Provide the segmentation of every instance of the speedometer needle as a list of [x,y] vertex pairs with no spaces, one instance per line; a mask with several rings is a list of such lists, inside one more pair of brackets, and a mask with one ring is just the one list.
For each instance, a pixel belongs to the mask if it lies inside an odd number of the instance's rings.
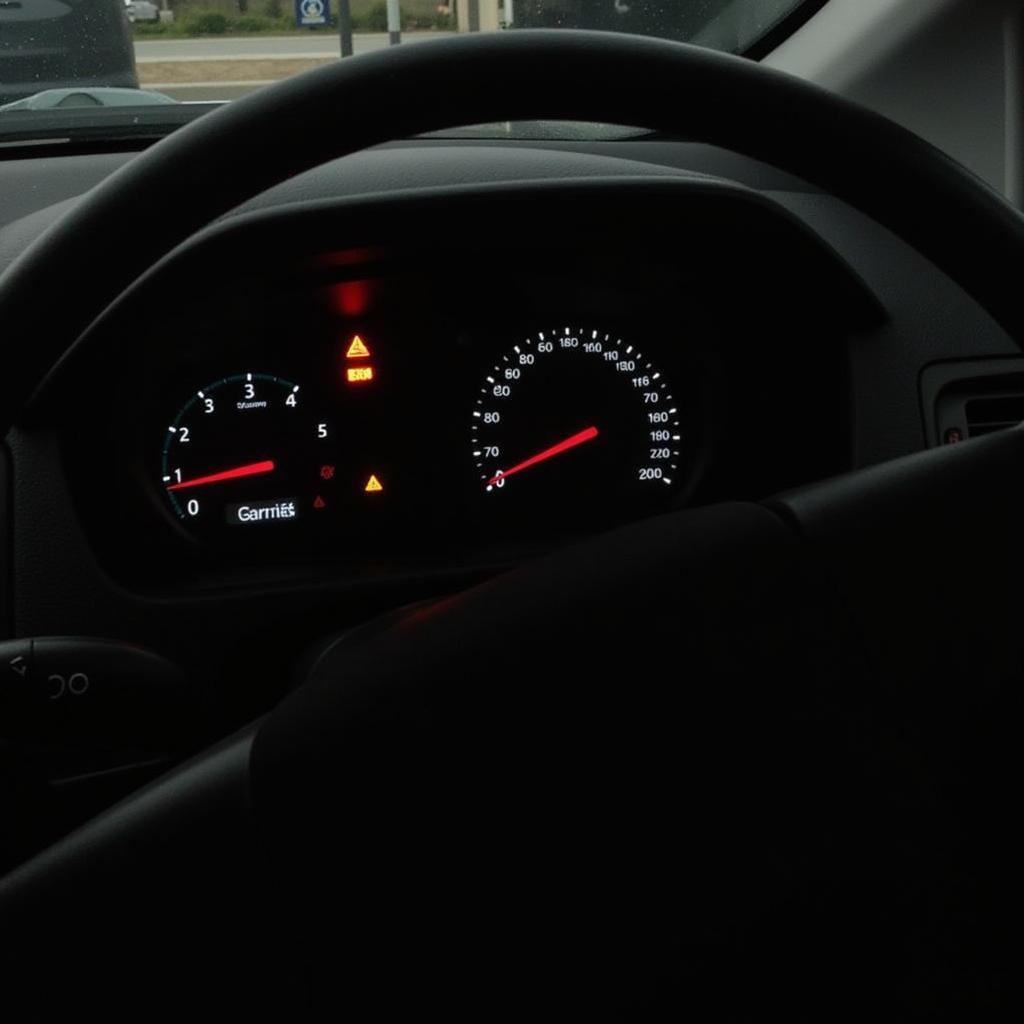
[[167,491],[174,491],[217,483],[257,475],[273,472],[276,466],[272,459],[252,463],[204,476],[181,481],[167,487]]
[[519,463],[509,469],[498,472],[488,482],[488,486],[493,486],[507,478],[572,449],[596,438],[599,432],[595,426],[591,426]]

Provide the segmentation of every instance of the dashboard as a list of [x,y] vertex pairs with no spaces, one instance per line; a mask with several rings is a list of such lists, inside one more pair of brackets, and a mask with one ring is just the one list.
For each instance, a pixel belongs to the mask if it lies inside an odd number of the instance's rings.
[[[173,760],[272,708],[325,641],[399,609],[437,599],[579,538],[679,508],[768,497],[809,482],[907,454],[972,425],[953,421],[977,404],[959,382],[1022,372],[1016,345],[965,293],[909,247],[863,215],[777,170],[712,147],[654,139],[616,142],[414,140],[363,153],[298,176],[209,227],[148,271],[100,317],[54,370],[5,441],[0,478],[8,500],[0,507],[0,623],[13,637],[82,636],[147,647],[188,676],[195,697],[169,745],[135,738],[130,750],[84,747],[26,754],[45,766],[25,806],[46,808],[44,831],[23,827],[29,849],[83,819]],[[0,268],[28,245],[79,195],[131,157],[120,154],[0,160]],[[25,180],[39,181],[50,205],[26,213]]]
[[[85,340],[49,390],[64,423],[59,439],[72,495],[96,551],[118,579],[154,590],[233,585],[309,572],[336,578],[505,564],[583,535],[687,504],[764,495],[850,466],[849,442],[842,337],[875,313],[853,276],[779,210],[728,187],[689,182],[599,189],[564,186],[428,199],[407,206],[399,238],[373,227],[376,202],[256,215],[217,230],[155,272]],[[687,245],[651,243],[646,221],[666,216],[666,199],[687,236]],[[814,302],[795,303],[797,282],[813,285]],[[480,205],[486,201],[494,235],[479,233]],[[108,468],[108,484],[97,488],[96,449]],[[812,366],[819,386],[809,391],[798,381]],[[119,396],[96,409],[97,391]],[[360,244],[337,245],[354,232]],[[627,219],[608,218],[610,205]]]
[[[921,376],[926,367],[1016,356],[1014,343],[961,289],[876,223],[796,179],[713,146],[645,139],[610,142],[413,140],[345,158],[271,190],[196,236],[147,273],[99,319],[54,371],[7,440],[12,594],[5,616],[14,635],[90,634],[143,642],[233,692],[227,702],[256,711],[276,684],[251,681],[287,672],[253,642],[267,628],[292,630],[292,651],[388,609],[447,592],[582,536],[681,507],[766,497],[825,477],[921,449],[933,432],[922,410]],[[15,256],[80,193],[129,158],[115,155],[14,160],[0,172],[42,180],[51,205],[26,214],[21,190],[13,221],[0,230],[0,266]]]
[[[111,449],[117,452],[125,526],[167,548],[231,561],[309,556],[339,567],[384,559],[418,561],[564,537],[636,517],[684,500],[699,475],[701,352],[708,340],[697,315],[675,327],[654,296],[615,287],[605,276],[545,281],[528,270],[519,276],[513,297],[498,277],[448,282],[428,266],[400,274],[345,277],[270,289],[254,299],[244,287],[225,310],[180,313],[147,334],[164,355],[130,371],[137,398],[122,411],[134,425],[124,444],[122,418],[106,423]],[[79,464],[72,435],[70,465]]]

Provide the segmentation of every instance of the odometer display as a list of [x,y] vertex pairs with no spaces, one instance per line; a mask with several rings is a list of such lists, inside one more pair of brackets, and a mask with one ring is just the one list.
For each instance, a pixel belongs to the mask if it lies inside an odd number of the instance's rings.
[[592,509],[667,494],[680,482],[681,412],[666,376],[648,360],[635,343],[611,332],[565,326],[528,334],[505,351],[483,380],[473,408],[472,451],[480,488],[492,501],[551,511]]

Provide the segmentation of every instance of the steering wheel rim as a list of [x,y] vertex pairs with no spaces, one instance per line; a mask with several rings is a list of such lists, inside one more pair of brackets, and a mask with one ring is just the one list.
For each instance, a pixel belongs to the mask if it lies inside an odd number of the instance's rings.
[[[47,373],[88,326],[138,275],[207,223],[282,180],[330,160],[400,137],[469,124],[507,120],[558,119],[632,124],[722,146],[776,165],[848,201],[904,238],[974,295],[1015,338],[1024,337],[1024,316],[1017,301],[1016,268],[1024,251],[1024,218],[1005,200],[948,156],[889,120],[801,80],[744,59],[674,42],[608,33],[554,30],[487,34],[434,41],[429,48],[398,47],[317,68],[251,94],[168,136],[106,179],[49,228],[0,275],[0,321],[8,338],[26,338],[17,363],[0,378],[0,427],[5,432]],[[39,304],[55,280],[62,282],[62,302]],[[324,125],[322,110],[341,105],[339,123]],[[99,237],[114,258],[98,259],[94,248]],[[409,102],[409,82],[416,82],[416,102]]]
[[[31,329],[34,343],[17,369],[0,380],[0,416],[7,424],[61,354],[134,278],[209,221],[291,174],[394,137],[473,122],[537,118],[614,121],[683,134],[766,160],[831,191],[895,230],[975,295],[1016,337],[1021,335],[1012,270],[1024,248],[1024,223],[1017,212],[957,164],[897,126],[805,83],[732,57],[656,40],[560,30],[463,38],[362,57],[295,77],[204,118],[153,147],[98,187],[39,239],[0,277],[0,321],[15,338]],[[414,669],[433,640],[447,631],[442,650],[458,649],[471,622],[474,640],[506,637],[500,613],[514,602],[534,616],[542,594],[560,607],[559,581],[580,579],[596,593],[606,564],[618,564],[622,584],[639,584],[634,555],[643,547],[645,570],[664,581],[685,567],[693,584],[717,584],[726,610],[754,564],[779,586],[754,604],[757,613],[806,632],[781,597],[798,597],[786,568],[807,572],[805,545],[844,547],[856,538],[892,539],[868,513],[891,497],[912,523],[915,510],[934,526],[934,534],[900,539],[917,550],[943,537],[950,524],[1008,537],[1024,506],[1024,489],[1016,483],[1024,433],[1012,432],[954,451],[929,453],[896,470],[860,476],[764,507],[719,507],[643,524],[519,573],[415,618],[378,698],[374,694],[389,640],[320,665],[321,679],[272,715],[268,726],[187,768],[0,884],[0,908],[11,922],[29,922],[40,905],[63,908],[59,895],[80,897],[99,860],[105,886],[121,885],[117,868],[168,862],[145,831],[166,821],[166,808],[187,839],[188,808],[202,804],[205,819],[245,819],[251,754],[264,807],[294,830],[305,828],[318,806],[329,817],[338,764],[332,728],[354,722],[371,727],[364,737],[398,721],[407,737],[434,711],[420,702]],[[318,123],[325,96],[357,96],[363,90],[376,99],[346,111],[344,140],[322,132]],[[285,828],[260,836],[270,855],[302,873]],[[53,278],[76,282],[65,302],[48,304],[41,327],[37,297]],[[322,769],[327,780],[294,810],[288,784]],[[402,102],[411,82],[419,94],[458,98],[439,109]],[[1017,610],[1016,581],[1007,577],[991,603]],[[113,269],[88,252],[98,236],[118,250]],[[844,601],[816,576],[823,606],[841,614]],[[997,532],[976,505],[978,494],[1002,515]],[[714,97],[712,102],[679,110],[680,93]],[[385,826],[378,809],[362,805],[363,821]],[[414,800],[402,806],[421,815],[424,792],[413,787]],[[755,614],[747,607],[735,620],[753,632]],[[722,590],[721,565],[731,559],[730,586]],[[862,571],[872,547],[854,544]],[[220,880],[231,870],[230,857],[219,856]],[[364,899],[358,920],[369,921],[373,907]],[[1007,562],[1022,563],[1019,540]],[[267,149],[262,133],[271,132],[277,148]],[[355,690],[335,685],[346,673]],[[682,563],[662,557],[665,552],[682,553]]]

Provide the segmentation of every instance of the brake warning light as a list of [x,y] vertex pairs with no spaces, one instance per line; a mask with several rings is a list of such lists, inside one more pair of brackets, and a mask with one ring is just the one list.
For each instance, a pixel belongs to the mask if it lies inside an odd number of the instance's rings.
[[383,486],[376,474],[371,474],[365,485],[364,490],[367,493],[377,493],[383,491]]
[[345,354],[346,359],[364,358],[368,358],[371,354],[369,349],[361,337],[357,333],[352,340]]
[[346,379],[348,383],[366,383],[374,380],[374,368],[371,366],[346,367]]

